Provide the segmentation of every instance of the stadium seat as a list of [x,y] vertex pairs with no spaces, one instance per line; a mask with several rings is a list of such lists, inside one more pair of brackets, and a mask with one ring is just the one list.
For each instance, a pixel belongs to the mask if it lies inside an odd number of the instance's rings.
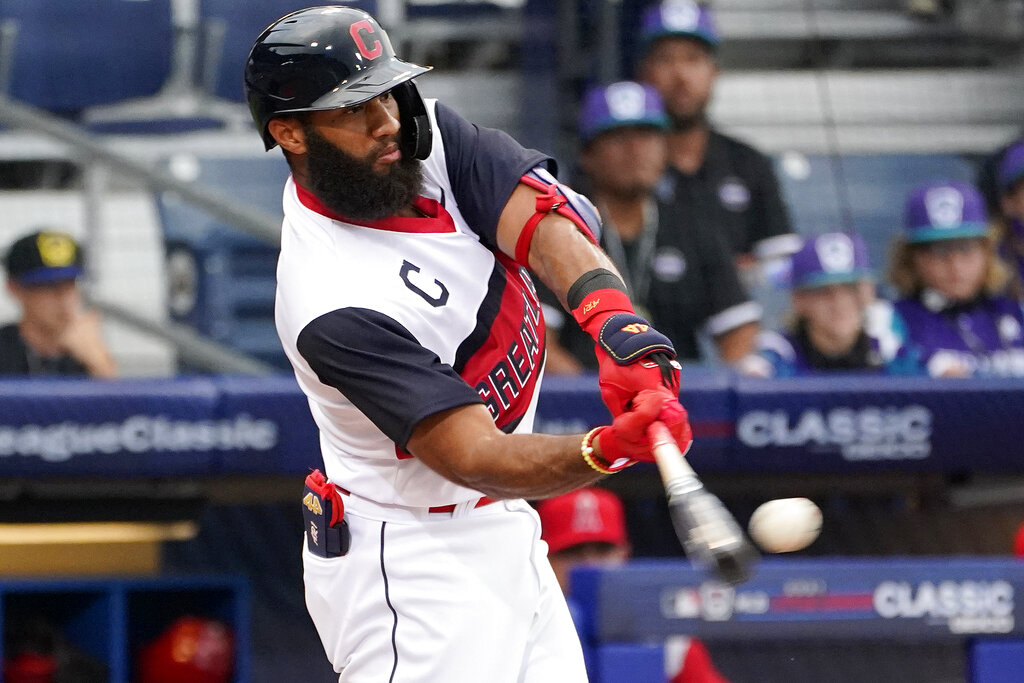
[[[205,65],[211,82],[207,84],[213,94],[219,97],[238,102],[244,101],[243,84],[243,69],[254,41],[265,28],[282,16],[311,5],[307,0],[263,0],[257,3],[246,0],[199,0],[200,18],[207,40],[220,45],[208,45],[207,53],[215,63]],[[371,0],[356,0],[343,4],[361,8],[373,13],[377,4]]]
[[[164,235],[169,283],[168,299],[171,319],[193,326],[199,332],[218,342],[280,367],[286,367],[286,362],[274,327],[273,312],[277,248],[214,218],[170,193],[158,193],[157,204]],[[193,181],[274,216],[281,216],[281,192],[289,171],[282,156],[274,154],[261,158],[197,158]]]
[[8,72],[10,96],[31,105],[70,117],[88,107],[156,93],[169,72],[172,43],[171,0],[0,0],[0,20],[11,43],[6,52],[11,62],[0,66],[0,73]]

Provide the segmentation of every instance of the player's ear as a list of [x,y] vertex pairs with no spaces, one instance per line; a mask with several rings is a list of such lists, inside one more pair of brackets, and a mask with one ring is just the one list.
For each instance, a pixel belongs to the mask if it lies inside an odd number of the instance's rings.
[[306,154],[306,148],[305,133],[301,122],[298,117],[289,116],[285,117],[276,117],[270,120],[267,125],[268,131],[283,150],[293,154]]

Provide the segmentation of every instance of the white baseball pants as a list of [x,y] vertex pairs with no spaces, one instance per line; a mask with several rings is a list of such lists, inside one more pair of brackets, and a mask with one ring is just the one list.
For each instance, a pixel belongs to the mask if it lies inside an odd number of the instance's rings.
[[540,522],[534,510],[523,500],[500,501],[475,509],[471,503],[458,506],[454,513],[431,513],[424,509],[384,506],[353,495],[345,495],[346,516],[352,536],[350,553],[329,560],[310,553],[303,542],[304,577],[306,605],[341,683],[585,683],[587,679],[581,647],[567,607],[547,558],[547,546],[540,538]]

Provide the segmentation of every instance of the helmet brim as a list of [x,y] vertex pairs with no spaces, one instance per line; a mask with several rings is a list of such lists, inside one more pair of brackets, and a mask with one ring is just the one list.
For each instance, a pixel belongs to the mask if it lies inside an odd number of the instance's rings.
[[283,114],[311,111],[322,111],[355,106],[366,102],[390,90],[399,85],[433,69],[394,58],[388,62],[376,65],[363,74],[344,80],[308,106],[275,112],[275,116]]

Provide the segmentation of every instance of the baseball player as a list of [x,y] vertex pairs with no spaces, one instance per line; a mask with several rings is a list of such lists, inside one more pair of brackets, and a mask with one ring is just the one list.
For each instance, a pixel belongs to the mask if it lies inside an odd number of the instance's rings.
[[[317,470],[306,479],[304,574],[307,607],[340,681],[585,681],[586,677],[578,638],[546,555],[536,512],[522,499],[555,496],[650,457],[646,426],[663,421],[685,449],[691,439],[685,412],[677,401],[678,375],[670,342],[635,313],[611,261],[595,246],[596,214],[589,202],[553,179],[554,160],[521,146],[502,132],[476,127],[442,104],[421,97],[412,80],[429,69],[397,59],[386,34],[370,14],[346,7],[314,7],[284,16],[258,36],[246,64],[245,85],[250,108],[267,150],[280,145],[293,172],[286,184],[276,307],[278,333],[318,426],[326,477]],[[533,435],[531,430],[544,364],[544,323],[529,272],[540,277],[602,349],[599,385],[614,420],[584,435]]]

